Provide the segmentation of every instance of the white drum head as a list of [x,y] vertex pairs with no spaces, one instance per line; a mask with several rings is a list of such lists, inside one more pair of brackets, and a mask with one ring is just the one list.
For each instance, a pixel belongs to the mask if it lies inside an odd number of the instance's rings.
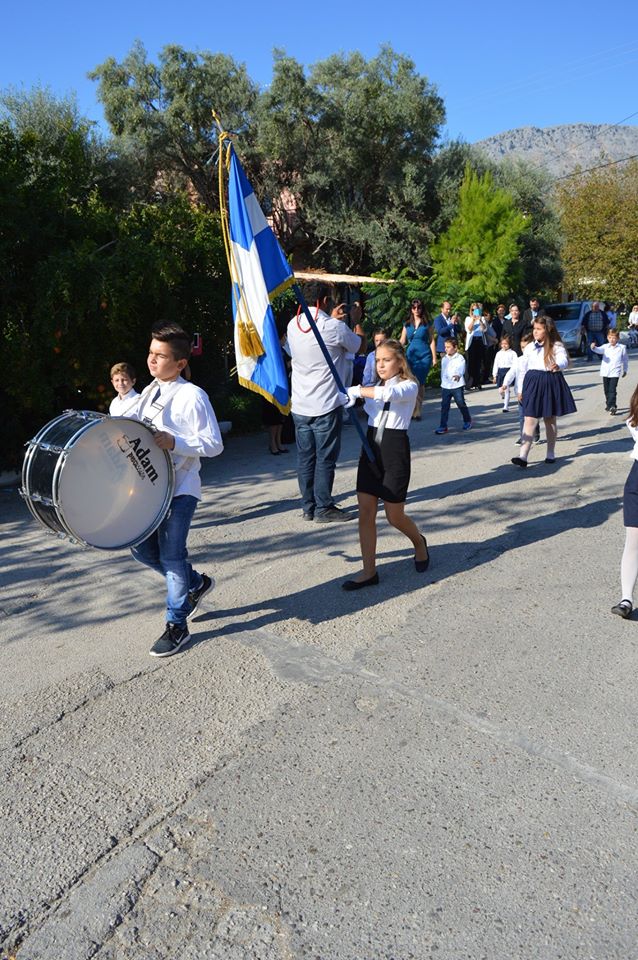
[[106,549],[115,549],[130,546],[141,541],[159,525],[171,500],[174,482],[172,463],[168,454],[155,445],[152,432],[143,423],[127,418],[106,418],[94,423],[73,442],[62,465],[57,489],[56,506],[71,535],[91,546]]

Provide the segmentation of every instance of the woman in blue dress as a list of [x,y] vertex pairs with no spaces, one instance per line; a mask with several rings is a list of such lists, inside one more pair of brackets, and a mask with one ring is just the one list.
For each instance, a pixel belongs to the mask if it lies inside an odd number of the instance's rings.
[[404,323],[400,339],[401,346],[407,347],[406,356],[411,370],[417,378],[419,385],[419,389],[412,419],[421,420],[421,407],[424,397],[425,385],[429,371],[438,361],[435,346],[435,342],[432,336],[429,318],[422,301],[418,299],[414,299],[411,304],[410,314]]

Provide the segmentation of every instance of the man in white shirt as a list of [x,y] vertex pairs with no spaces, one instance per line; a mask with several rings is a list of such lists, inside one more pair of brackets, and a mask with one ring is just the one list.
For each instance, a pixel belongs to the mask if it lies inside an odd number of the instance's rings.
[[[332,493],[336,464],[340,450],[343,405],[347,397],[341,393],[304,313],[300,311],[287,325],[287,343],[292,362],[292,414],[296,432],[298,481],[302,499],[303,518],[321,523],[348,520],[352,517],[334,504]],[[362,339],[345,324],[346,309],[344,304],[334,305],[334,287],[324,282],[306,284],[304,292],[313,318],[342,382],[348,378],[348,354],[357,354]]]
[[216,417],[205,392],[180,376],[188,363],[191,348],[190,337],[176,324],[166,324],[153,330],[148,359],[148,368],[154,380],[142,393],[134,415],[153,430],[155,443],[159,448],[170,452],[175,472],[175,488],[169,509],[157,530],[145,540],[131,549],[134,558],[166,578],[167,593],[165,630],[150,650],[151,656],[166,657],[178,652],[190,639],[187,620],[194,612],[202,597],[212,586],[211,578],[194,570],[189,562],[186,544],[191,521],[198,501],[201,497],[200,456],[213,457],[223,452],[223,444]]

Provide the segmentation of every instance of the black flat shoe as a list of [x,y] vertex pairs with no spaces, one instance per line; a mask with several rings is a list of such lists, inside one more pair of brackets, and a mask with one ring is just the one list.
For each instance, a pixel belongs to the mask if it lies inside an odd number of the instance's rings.
[[629,600],[623,599],[617,604],[611,608],[611,612],[622,617],[626,619],[630,617],[633,609],[632,604]]
[[547,464],[553,464],[556,462],[556,458],[545,458],[545,461],[543,461]]
[[514,457],[510,459],[512,464],[524,469],[528,466],[527,461],[520,457]]
[[425,560],[418,560],[415,558],[414,562],[416,571],[420,573],[425,572],[428,568],[430,561],[430,557],[426,538],[422,535],[421,535],[426,551],[427,555]]
[[378,585],[379,581],[378,573],[375,573],[372,577],[362,581],[348,580],[342,583],[342,589],[346,591],[353,591],[370,586]]

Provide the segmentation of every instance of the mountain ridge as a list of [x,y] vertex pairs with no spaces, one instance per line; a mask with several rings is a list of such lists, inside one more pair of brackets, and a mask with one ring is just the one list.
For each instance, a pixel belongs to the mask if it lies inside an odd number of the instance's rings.
[[492,160],[520,159],[547,170],[553,178],[563,177],[572,173],[579,165],[582,170],[607,162],[616,161],[638,155],[638,125],[622,125],[576,123],[552,126],[543,128],[527,126],[512,129],[476,142],[474,146],[482,151]]

